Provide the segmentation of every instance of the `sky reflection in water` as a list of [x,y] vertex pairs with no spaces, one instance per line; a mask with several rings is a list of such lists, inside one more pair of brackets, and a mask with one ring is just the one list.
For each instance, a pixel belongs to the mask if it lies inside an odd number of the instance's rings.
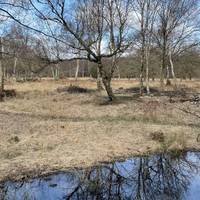
[[91,168],[84,170],[76,171],[54,175],[44,178],[31,180],[27,182],[17,182],[19,183],[7,182],[1,186],[0,193],[0,199],[5,200],[57,200],[64,199],[81,200],[114,199],[119,200],[123,199],[152,200],[176,200],[196,200],[200,199],[200,153],[188,152],[175,157],[173,154],[162,154],[146,157],[138,157],[121,162],[112,163],[104,166]]

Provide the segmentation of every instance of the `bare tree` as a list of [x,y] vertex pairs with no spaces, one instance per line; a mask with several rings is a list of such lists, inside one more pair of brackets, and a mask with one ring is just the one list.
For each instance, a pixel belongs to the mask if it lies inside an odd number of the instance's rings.
[[[190,18],[191,14],[193,17],[196,10],[198,2],[198,0],[175,0],[177,1],[171,0],[160,0],[159,3],[157,18],[157,24],[158,22],[157,29],[156,40],[161,50],[161,61],[162,59],[161,66],[160,78],[161,88],[165,87],[164,86],[164,70],[166,69],[167,61],[168,56],[172,54],[170,53],[169,49],[170,43],[175,33],[181,32],[181,30],[186,23]],[[192,22],[190,21],[191,22],[186,24],[188,25]],[[182,34],[180,34],[180,37],[182,37]],[[187,27],[188,31],[189,27]]]
[[17,73],[17,66],[19,59],[19,58],[23,58],[28,52],[29,35],[28,34],[23,28],[19,26],[14,23],[15,24],[12,24],[10,28],[5,34],[5,53],[10,55],[10,58],[11,56],[13,60],[12,75],[15,80],[16,79]]
[[133,0],[133,8],[137,17],[137,22],[139,25],[139,39],[140,55],[141,59],[140,80],[140,94],[142,95],[144,91],[144,79],[146,79],[146,86],[147,94],[151,93],[150,92],[149,85],[149,63],[150,53],[152,42],[154,24],[158,5],[158,1],[156,0]]
[[[173,60],[177,57],[184,53],[184,52],[189,50],[193,48],[194,47],[199,45],[199,42],[195,35],[197,33],[198,29],[197,25],[195,21],[196,15],[190,15],[189,17],[188,15],[187,21],[186,21],[182,24],[181,31],[176,31],[170,39],[168,46],[168,56],[170,67],[169,73],[171,70],[171,75],[174,81],[175,86],[175,88],[177,84],[175,71],[174,62]],[[189,26],[188,24],[189,22]]]
[[[109,67],[104,65],[103,59],[107,58],[111,58],[122,55],[132,43],[130,31],[128,28],[129,22],[130,1],[118,0],[111,0],[107,1],[103,0],[78,0],[71,3],[64,0],[55,1],[51,0],[29,0],[30,5],[29,6],[33,8],[38,16],[45,22],[54,27],[57,27],[56,31],[62,33],[53,35],[48,33],[43,30],[33,27],[31,27],[22,21],[7,10],[8,15],[26,27],[39,32],[47,36],[54,37],[61,42],[67,43],[70,48],[81,51],[82,57],[76,59],[87,59],[93,62],[97,63],[98,68],[105,88],[109,98],[111,100],[115,99],[111,85],[111,81],[115,68],[115,64]],[[69,8],[73,5],[73,9]],[[112,48],[112,51],[108,50]]]

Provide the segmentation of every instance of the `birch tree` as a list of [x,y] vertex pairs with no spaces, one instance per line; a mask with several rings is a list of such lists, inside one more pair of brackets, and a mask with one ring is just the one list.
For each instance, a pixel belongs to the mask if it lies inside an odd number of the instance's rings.
[[[169,70],[169,74],[171,71],[171,77],[172,76],[175,87],[177,86],[177,82],[176,78],[174,62],[175,58],[176,58],[185,52],[199,45],[199,41],[196,34],[198,34],[198,26],[195,21],[196,15],[194,14],[198,11],[196,9],[192,15],[188,16],[187,21],[184,22],[179,30],[180,31],[175,31],[169,41],[168,50],[168,57],[170,69]],[[170,77],[170,76],[168,77],[169,79]]]
[[[111,80],[116,66],[105,66],[103,60],[107,58],[112,58],[120,55],[126,51],[132,43],[130,31],[128,28],[128,23],[130,11],[130,1],[118,0],[111,0],[107,1],[103,0],[79,0],[70,2],[63,0],[56,1],[50,0],[29,0],[30,6],[41,19],[53,26],[57,26],[57,31],[63,32],[60,36],[56,35],[58,40],[67,43],[70,48],[81,51],[82,58],[88,59],[89,61],[97,63],[98,69],[108,96],[111,101],[115,99],[111,85]],[[36,30],[48,36],[49,33],[44,33],[44,30]],[[22,24],[19,18],[17,21]],[[112,48],[112,52],[108,50]],[[11,13],[8,13],[14,18]],[[37,29],[32,27],[33,30]]]
[[141,59],[140,78],[140,95],[142,95],[144,91],[144,78],[146,81],[146,86],[147,94],[151,93],[150,92],[149,83],[149,62],[151,46],[153,41],[153,31],[158,4],[158,0],[134,0],[133,3],[133,8],[137,17],[137,22],[139,25],[139,39],[140,55]]
[[[176,33],[181,32],[181,30],[185,23],[188,21],[187,25],[190,26],[190,24],[192,25],[191,21],[189,20],[191,16],[194,16],[194,13],[197,14],[196,11],[198,0],[175,0],[177,1],[171,0],[160,0],[158,9],[157,18],[156,22],[158,23],[157,28],[157,33],[155,36],[157,43],[161,50],[161,60],[160,79],[161,87],[163,90],[164,84],[164,73],[166,69],[167,61],[169,55],[171,57],[172,52],[169,50],[170,46],[170,43],[173,39],[173,35]],[[180,34],[180,37],[182,37],[182,34]]]

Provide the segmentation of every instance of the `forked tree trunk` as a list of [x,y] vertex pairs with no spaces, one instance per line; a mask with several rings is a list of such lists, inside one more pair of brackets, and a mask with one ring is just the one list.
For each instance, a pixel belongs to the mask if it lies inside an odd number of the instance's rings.
[[112,101],[116,99],[116,98],[113,92],[111,85],[111,78],[107,77],[108,76],[103,76],[102,79],[104,86],[108,96],[109,100]]
[[111,76],[107,75],[108,74],[104,71],[103,66],[101,63],[99,64],[98,65],[100,74],[102,78],[102,81],[108,96],[109,100],[112,101],[116,99],[116,98],[113,92],[111,85]]

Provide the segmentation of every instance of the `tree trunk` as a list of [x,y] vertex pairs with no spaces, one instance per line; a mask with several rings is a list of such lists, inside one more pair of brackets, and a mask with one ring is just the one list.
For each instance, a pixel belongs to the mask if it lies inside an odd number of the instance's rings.
[[3,73],[4,71],[4,83],[6,79],[7,81],[7,70],[4,66]]
[[111,85],[111,76],[107,75],[106,71],[104,71],[103,66],[101,63],[99,64],[98,65],[99,71],[102,78],[102,81],[104,85],[106,91],[109,99],[111,101],[115,100],[116,98],[113,92]]
[[167,82],[170,82],[169,78],[170,80],[170,75],[169,66],[168,65],[166,66],[167,74],[166,78]]
[[107,77],[108,76],[103,76],[102,79],[104,86],[108,96],[109,100],[112,101],[116,99],[116,98],[112,90],[111,83],[111,78]]
[[[166,67],[166,41],[164,38],[164,41],[162,51],[162,61],[160,73],[160,82],[161,90],[164,90],[164,71]],[[165,39],[165,36],[164,37]]]
[[99,91],[103,90],[102,81],[101,74],[100,73],[100,69],[98,68],[100,68],[98,64],[97,71],[97,90]]
[[75,75],[75,79],[77,82],[79,71],[80,65],[80,61],[81,60],[77,59],[77,63]]
[[14,57],[14,61],[13,70],[13,77],[16,81],[16,71],[17,61],[17,57]]
[[120,75],[120,70],[118,65],[116,65],[118,78],[120,81],[121,76]]
[[147,95],[151,94],[150,93],[149,82],[149,49],[147,46],[146,51],[146,85]]
[[160,71],[160,85],[162,91],[164,88],[164,68],[162,63]]
[[58,64],[56,64],[56,65],[51,67],[52,75],[52,76],[54,80],[58,80],[60,76],[60,73]]
[[69,78],[73,77],[72,76],[72,68],[70,64],[69,73]]
[[3,45],[3,41],[1,37],[0,40],[0,101],[4,100],[3,99],[4,87],[4,69],[2,61],[3,57],[3,50],[4,52]]
[[30,74],[31,80],[35,79],[34,78],[34,75],[32,71]]
[[55,73],[54,66],[52,66],[51,69],[53,79],[55,80]]
[[60,74],[59,65],[57,63],[55,67],[56,80],[59,80]]
[[9,80],[10,76],[10,75],[7,68],[6,68],[5,72],[5,76],[6,80]]
[[0,101],[4,100],[3,99],[4,85],[4,74],[3,70],[2,59],[0,61]]
[[193,74],[189,73],[189,78],[190,82],[192,79],[192,75]]
[[144,75],[143,77],[144,66],[141,66],[140,77],[140,95],[143,95],[144,89],[144,79],[143,81]]
[[140,77],[140,95],[143,95],[144,89],[144,64],[145,58],[144,54],[145,54],[144,50],[144,46],[142,44],[143,48],[142,46],[141,58],[141,62]]
[[[101,61],[100,59],[97,63],[97,91],[99,91],[103,90],[102,77],[102,67],[103,67],[101,63]],[[100,57],[101,53],[101,39],[100,39],[97,44],[97,53]]]
[[174,82],[176,88],[177,84],[175,73],[174,70],[174,66],[172,58],[171,51],[169,54],[169,58],[171,67],[171,71]]
[[161,66],[160,73],[160,85],[162,91],[164,88],[164,70],[163,66]]
[[140,95],[143,95],[144,89],[144,73],[145,57],[145,45],[146,41],[145,32],[144,15],[145,3],[142,4],[141,17],[141,41],[142,39],[141,43],[142,42],[141,46],[142,44],[141,49],[141,62],[140,77]]
[[84,79],[85,75],[85,66],[82,66],[82,71],[81,69],[82,73],[82,76]]

